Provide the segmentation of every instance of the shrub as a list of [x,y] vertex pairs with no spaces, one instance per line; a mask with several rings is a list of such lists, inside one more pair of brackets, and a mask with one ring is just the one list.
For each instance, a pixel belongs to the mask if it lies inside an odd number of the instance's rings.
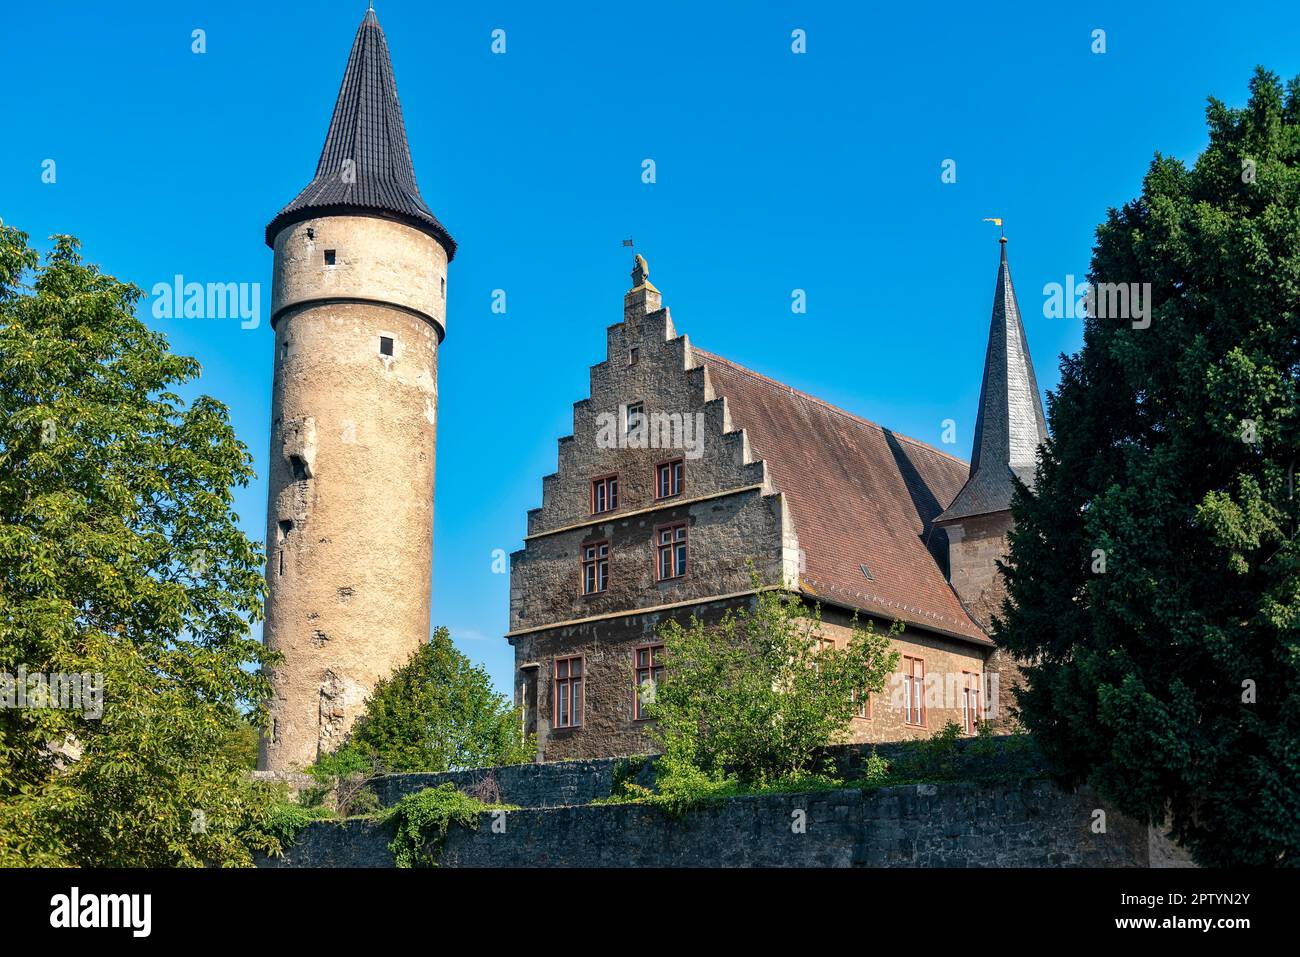
[[860,696],[881,691],[898,660],[887,635],[854,621],[848,646],[839,650],[824,645],[820,609],[809,610],[799,597],[783,591],[762,589],[757,573],[752,576],[757,595],[753,607],[729,611],[718,626],[709,627],[694,616],[686,627],[673,620],[665,623],[659,633],[665,645],[664,673],[648,712],[657,721],[652,732],[663,753],[656,770],[660,795],[690,795],[714,791],[729,782],[747,788],[762,788],[773,782],[826,772],[825,747],[845,738]]
[[481,814],[486,811],[511,809],[509,805],[488,804],[461,792],[449,782],[436,787],[424,789],[402,798],[389,813],[388,818],[396,832],[389,848],[393,853],[397,867],[436,866],[440,851],[451,824],[457,824],[468,827],[476,825]]

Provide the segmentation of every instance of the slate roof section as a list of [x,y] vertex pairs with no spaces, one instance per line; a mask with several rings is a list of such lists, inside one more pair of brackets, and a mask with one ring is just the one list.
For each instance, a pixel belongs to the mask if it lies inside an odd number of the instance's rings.
[[1013,476],[1033,489],[1037,447],[1047,440],[1047,430],[1040,395],[1008,265],[1005,238],[1001,240],[1001,253],[975,433],[969,478],[950,506],[936,520],[942,524],[968,517],[1002,511],[1010,507],[1014,487]]
[[[445,247],[450,261],[457,245],[420,196],[412,163],[386,39],[373,10],[368,10],[357,32],[314,179],[266,226],[267,246],[273,246],[275,236],[286,226],[314,216],[353,213],[381,216],[400,220],[433,236]],[[352,162],[352,175],[347,175],[347,160]]]
[[[800,587],[808,594],[942,634],[952,635],[991,645],[983,630],[969,616],[945,577],[947,535],[932,522],[960,490],[968,469],[963,461],[693,346],[692,355],[706,366],[716,394],[727,397],[733,427],[745,429],[755,458],[764,458],[775,486],[786,498],[805,560]],[[862,564],[872,572],[869,580],[862,571]]]

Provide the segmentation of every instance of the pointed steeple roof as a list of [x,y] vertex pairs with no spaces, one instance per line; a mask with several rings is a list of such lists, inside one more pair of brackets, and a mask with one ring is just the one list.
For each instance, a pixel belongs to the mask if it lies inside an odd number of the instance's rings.
[[273,245],[275,237],[285,226],[314,216],[353,213],[398,219],[433,236],[446,248],[449,261],[455,254],[456,244],[422,199],[417,185],[386,40],[372,8],[365,15],[356,35],[314,179],[266,226],[266,244]]
[[973,447],[969,478],[946,511],[935,520],[936,524],[1009,509],[1014,487],[1012,476],[1033,488],[1037,447],[1047,440],[1046,423],[1032,362],[1012,283],[1006,253],[1006,238],[1001,238],[1001,253]]

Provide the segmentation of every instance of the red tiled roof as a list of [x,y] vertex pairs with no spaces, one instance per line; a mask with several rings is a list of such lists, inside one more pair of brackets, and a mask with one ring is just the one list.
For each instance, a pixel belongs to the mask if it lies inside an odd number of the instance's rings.
[[[967,463],[908,437],[902,436],[720,357],[693,348],[693,355],[705,364],[716,393],[727,398],[733,427],[746,430],[754,457],[765,459],[775,487],[786,497],[805,560],[800,582],[807,593],[929,630],[992,644],[983,631],[966,613],[930,548],[941,556],[946,549],[945,532],[931,527],[932,520],[952,502],[970,474]],[[870,581],[860,566],[870,569]]]

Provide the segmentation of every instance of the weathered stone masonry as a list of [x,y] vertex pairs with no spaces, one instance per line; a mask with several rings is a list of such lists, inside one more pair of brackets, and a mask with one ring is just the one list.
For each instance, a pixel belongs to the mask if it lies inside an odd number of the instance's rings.
[[[868,792],[855,790],[736,798],[671,819],[658,809],[636,805],[578,806],[505,812],[505,833],[493,832],[491,816],[484,815],[476,829],[452,828],[437,862],[446,867],[1146,867],[1152,862],[1148,829],[1108,810],[1106,833],[1092,831],[1093,811],[1108,808],[1090,791],[1067,794],[1044,781],[1024,784],[947,784],[903,786]],[[392,867],[388,828],[368,821],[320,822],[309,825],[283,859],[261,860],[262,867]],[[806,826],[801,832],[793,828],[798,815]]]
[[281,774],[310,765],[320,753],[338,747],[376,682],[401,665],[427,640],[430,614],[438,358],[446,327],[446,278],[455,244],[423,203],[415,183],[384,37],[371,10],[358,31],[314,181],[266,227],[274,258],[271,320],[275,333],[271,444],[268,474],[266,645],[284,658],[271,672],[270,733],[262,742],[258,767]]

